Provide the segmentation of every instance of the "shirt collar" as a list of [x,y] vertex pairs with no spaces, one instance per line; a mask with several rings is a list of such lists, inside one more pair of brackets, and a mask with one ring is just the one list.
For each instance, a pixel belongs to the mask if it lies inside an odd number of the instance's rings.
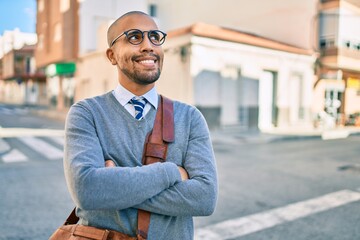
[[[122,106],[125,106],[135,95],[131,92],[129,91],[120,84],[119,83],[115,89],[114,88],[113,94],[118,101]],[[158,103],[158,95],[155,87],[152,88],[152,89],[143,95],[142,96],[156,109],[157,109]]]

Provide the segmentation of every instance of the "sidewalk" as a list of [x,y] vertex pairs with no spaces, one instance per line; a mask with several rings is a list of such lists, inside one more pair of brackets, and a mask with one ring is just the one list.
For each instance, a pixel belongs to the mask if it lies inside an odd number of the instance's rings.
[[[267,143],[279,141],[294,140],[317,138],[325,140],[344,138],[346,138],[352,135],[360,135],[360,127],[339,127],[332,129],[323,130],[321,129],[296,127],[290,128],[275,128],[267,131],[261,132],[258,130],[245,130],[238,127],[227,127],[223,128],[210,130],[212,141],[215,144],[239,144],[250,143],[254,144],[261,143]],[[62,136],[64,130],[46,129],[2,128],[0,126],[0,154],[9,150],[9,146],[7,144],[2,138],[6,137],[27,136],[56,136]],[[59,121],[65,122],[67,111],[59,111],[54,109],[35,107],[30,107],[30,112],[47,118],[55,119]]]
[[31,110],[32,113],[37,115],[40,116],[46,117],[51,119],[55,119],[60,121],[65,122],[67,116],[68,110],[61,110],[45,108],[46,109],[35,109]]
[[235,144],[254,143],[252,144],[263,143],[267,143],[279,141],[308,139],[314,138],[325,140],[338,139],[342,138],[346,138],[352,135],[360,135],[360,127],[338,127],[333,129],[329,129],[325,130],[312,128],[301,128],[297,127],[291,128],[276,128],[267,131],[261,132],[258,130],[242,130],[235,127],[233,128],[211,130],[211,137],[214,144],[218,143]]

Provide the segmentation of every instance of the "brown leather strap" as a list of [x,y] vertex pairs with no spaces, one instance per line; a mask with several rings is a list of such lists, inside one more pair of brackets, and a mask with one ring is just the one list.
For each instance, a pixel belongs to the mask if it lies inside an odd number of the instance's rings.
[[76,224],[79,220],[78,216],[77,218],[75,211],[76,213],[76,208],[74,208],[66,220],[64,224],[65,225]]
[[167,144],[172,142],[175,140],[174,133],[173,103],[171,100],[160,95],[160,101],[158,106],[157,113],[155,118],[153,130],[149,134],[146,139],[144,147],[143,159],[142,161],[144,165],[146,165],[158,162],[164,162],[166,158],[167,152]]
[[[174,130],[173,103],[171,100],[164,97],[160,95],[160,102],[157,111],[156,115],[153,129],[146,138],[144,149],[143,160],[144,165],[150,164],[158,162],[164,162],[166,158],[167,152],[167,144],[175,140],[174,135]],[[150,212],[138,209],[138,231],[137,236],[139,240],[147,239],[147,235],[149,227],[151,214]]]
[[171,143],[175,141],[174,126],[174,113],[173,104],[172,100],[162,96],[163,102],[163,121],[162,128],[163,128],[162,132],[163,136],[163,141],[167,143]]
[[74,224],[70,224],[72,225],[64,225],[57,229],[57,231],[48,239],[52,240],[77,239],[83,239],[104,240],[136,240],[137,238],[115,231],[106,229],[102,229],[94,227]]

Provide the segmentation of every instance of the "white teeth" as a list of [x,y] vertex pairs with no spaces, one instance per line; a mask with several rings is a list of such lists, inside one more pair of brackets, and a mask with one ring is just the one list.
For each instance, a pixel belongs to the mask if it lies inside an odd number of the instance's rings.
[[139,63],[146,64],[152,64],[156,61],[152,60],[143,60],[138,62],[141,62]]

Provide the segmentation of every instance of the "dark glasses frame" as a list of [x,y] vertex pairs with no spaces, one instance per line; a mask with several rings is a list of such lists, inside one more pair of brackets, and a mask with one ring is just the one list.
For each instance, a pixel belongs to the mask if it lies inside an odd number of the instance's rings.
[[[137,45],[141,44],[143,42],[144,38],[144,35],[147,31],[147,34],[148,38],[153,45],[158,46],[162,45],[165,41],[167,34],[159,30],[156,30],[142,31],[138,29],[131,29],[126,31],[114,38],[114,40],[110,43],[110,47],[112,47],[118,39],[124,35],[125,35],[127,40],[130,44]],[[141,33],[141,40],[133,41],[131,39],[132,36],[131,33]],[[152,38],[153,34],[156,34],[160,36],[158,37],[161,37],[158,42],[154,41]]]

